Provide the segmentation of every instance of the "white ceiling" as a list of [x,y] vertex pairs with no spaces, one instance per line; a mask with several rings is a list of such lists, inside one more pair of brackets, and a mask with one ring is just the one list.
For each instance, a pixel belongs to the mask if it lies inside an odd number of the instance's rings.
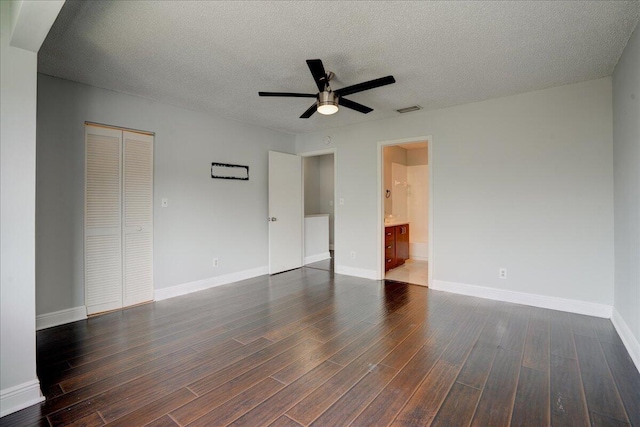
[[[39,72],[118,91],[291,133],[300,133],[399,115],[395,109],[418,104],[425,109],[434,109],[571,83],[610,75],[640,17],[640,1],[606,1],[418,2],[371,2],[117,1],[76,2],[67,1],[39,53]],[[314,115],[308,120],[297,118],[313,103],[311,98],[258,98],[257,91],[318,92],[304,60],[320,57],[328,71],[336,72],[333,89],[392,74],[398,83],[347,97],[375,109],[367,115],[343,108],[333,116]]]

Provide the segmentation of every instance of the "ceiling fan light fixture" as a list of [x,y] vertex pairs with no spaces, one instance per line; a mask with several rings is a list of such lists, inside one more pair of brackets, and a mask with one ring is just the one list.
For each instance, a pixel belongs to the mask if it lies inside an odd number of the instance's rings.
[[336,113],[338,110],[338,97],[331,91],[324,91],[319,93],[318,97],[317,106],[317,112],[324,115],[330,115]]

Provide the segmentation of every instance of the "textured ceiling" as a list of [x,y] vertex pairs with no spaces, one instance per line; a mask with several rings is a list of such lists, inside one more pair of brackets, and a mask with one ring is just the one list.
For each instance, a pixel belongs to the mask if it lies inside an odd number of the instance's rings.
[[[611,74],[640,16],[640,1],[531,2],[527,1],[497,2],[326,2],[100,1],[67,1],[39,53],[39,72],[155,100],[291,133],[299,133],[396,116],[396,109],[418,104],[425,109],[434,109],[602,77]],[[367,115],[343,108],[333,116],[314,115],[307,120],[297,118],[312,104],[308,98],[258,98],[257,91],[317,92],[305,59],[322,58],[326,69],[336,73],[333,89],[392,74],[398,83],[349,96],[353,100],[375,109]]]

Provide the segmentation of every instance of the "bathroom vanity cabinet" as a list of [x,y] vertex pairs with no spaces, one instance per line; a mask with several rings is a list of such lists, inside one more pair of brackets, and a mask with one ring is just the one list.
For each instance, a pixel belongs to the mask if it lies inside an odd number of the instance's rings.
[[409,223],[385,226],[385,271],[388,271],[399,266],[404,264],[405,261],[409,259]]

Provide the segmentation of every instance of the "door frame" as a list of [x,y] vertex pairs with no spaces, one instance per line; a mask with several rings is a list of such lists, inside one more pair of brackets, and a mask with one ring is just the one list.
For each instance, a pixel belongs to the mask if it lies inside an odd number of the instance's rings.
[[[338,237],[337,228],[338,221],[337,196],[337,156],[338,151],[336,147],[329,148],[299,153],[296,154],[303,158],[320,156],[329,154],[333,154],[334,158],[333,166],[334,184],[333,204],[334,228],[334,263]],[[305,178],[304,163],[303,161],[302,176],[303,183],[302,188],[302,201],[303,205],[302,214],[302,220],[304,225],[304,202],[305,198],[304,189],[304,180]],[[302,244],[303,250],[303,267],[305,258],[304,251],[305,239],[304,226],[303,229],[303,240]]]
[[378,243],[377,248],[377,280],[384,280],[385,275],[384,266],[384,233],[385,229],[384,220],[384,201],[383,197],[384,163],[383,164],[384,157],[383,153],[384,147],[410,143],[427,142],[428,146],[428,184],[429,192],[428,209],[429,215],[428,228],[428,286],[432,285],[434,269],[434,193],[434,175],[433,138],[429,135],[391,140],[377,141],[377,201],[378,213],[377,218],[378,224],[377,239]]

